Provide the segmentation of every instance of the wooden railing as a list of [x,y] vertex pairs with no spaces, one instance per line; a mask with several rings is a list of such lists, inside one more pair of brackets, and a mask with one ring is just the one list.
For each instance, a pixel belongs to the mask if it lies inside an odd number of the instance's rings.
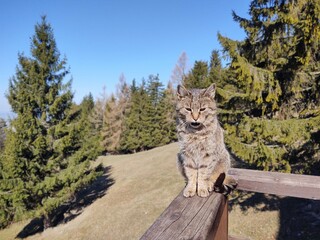
[[[228,205],[227,198],[221,194],[213,193],[208,198],[201,198],[197,196],[190,198],[184,198],[181,192],[161,215],[145,233],[140,240],[198,239],[231,240],[241,239],[228,236]],[[233,176],[238,182],[237,190],[241,190],[286,196],[311,199],[316,200],[320,200],[320,177],[314,176],[291,174],[231,168],[228,174]]]

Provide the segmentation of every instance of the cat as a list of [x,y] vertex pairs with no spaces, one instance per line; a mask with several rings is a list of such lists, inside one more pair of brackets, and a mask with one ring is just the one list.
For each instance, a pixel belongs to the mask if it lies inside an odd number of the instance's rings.
[[212,84],[206,89],[191,89],[189,90],[178,84],[177,91],[177,103],[176,103],[178,139],[180,146],[180,151],[178,154],[178,167],[181,173],[186,178],[186,186],[182,193],[186,197],[191,197],[196,194],[201,197],[207,197],[213,191],[224,193],[225,195],[229,194],[231,190],[235,188],[237,184],[235,180],[230,176],[225,175],[230,167],[230,156],[225,146],[223,132],[223,130],[218,121],[217,114],[217,106],[215,100],[216,85]]

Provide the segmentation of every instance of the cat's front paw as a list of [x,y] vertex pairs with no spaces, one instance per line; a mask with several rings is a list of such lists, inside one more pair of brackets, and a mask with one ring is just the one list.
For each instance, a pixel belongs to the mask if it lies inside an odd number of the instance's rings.
[[196,193],[196,187],[189,186],[187,185],[184,190],[183,193],[184,197],[193,197]]
[[208,189],[209,188],[199,188],[197,192],[198,196],[203,197],[208,197],[210,193]]

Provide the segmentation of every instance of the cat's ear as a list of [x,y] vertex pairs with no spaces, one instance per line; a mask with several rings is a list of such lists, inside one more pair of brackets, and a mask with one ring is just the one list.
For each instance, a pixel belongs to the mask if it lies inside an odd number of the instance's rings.
[[180,99],[181,98],[191,95],[191,94],[184,86],[180,85],[178,85],[177,88],[177,95]]
[[214,99],[216,90],[216,86],[214,83],[212,84],[206,89],[205,90],[203,94],[203,96],[206,96],[211,98]]

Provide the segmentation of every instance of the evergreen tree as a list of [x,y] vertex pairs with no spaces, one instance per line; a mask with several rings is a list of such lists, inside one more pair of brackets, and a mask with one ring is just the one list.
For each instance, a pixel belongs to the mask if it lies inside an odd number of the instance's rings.
[[164,91],[163,84],[161,83],[158,75],[150,75],[148,79],[146,90],[147,94],[146,99],[146,105],[142,117],[143,124],[144,126],[142,134],[143,138],[144,148],[148,149],[153,148],[157,146],[163,145],[166,141],[164,139],[166,134],[163,129],[166,117],[165,114],[165,106],[160,104],[164,96]]
[[94,125],[94,129],[96,134],[100,135],[102,129],[104,125],[104,121],[105,111],[107,99],[106,91],[106,87],[104,85],[103,90],[103,91],[100,95],[96,100],[92,111],[89,116],[89,121]]
[[3,151],[5,139],[5,135],[6,123],[4,119],[0,118],[0,154]]
[[10,209],[8,209],[9,204],[8,203],[8,199],[6,195],[10,189],[6,188],[1,184],[3,180],[3,177],[5,173],[3,171],[2,160],[4,157],[3,150],[4,152],[4,145],[6,137],[5,131],[6,127],[6,123],[4,119],[0,118],[0,229],[1,228],[7,225],[11,219],[10,213]]
[[209,66],[207,62],[203,61],[195,61],[195,63],[193,67],[189,72],[188,74],[184,75],[183,80],[179,83],[189,88],[207,88],[210,84],[214,83],[219,84],[219,83],[225,81],[222,79],[226,76],[225,71],[223,67],[222,66],[220,55],[218,50],[213,50],[211,54],[211,56]]
[[97,174],[89,168],[89,159],[82,155],[81,149],[82,145],[80,133],[81,129],[77,128],[75,120],[77,115],[72,106],[71,81],[64,83],[64,78],[70,72],[66,67],[66,59],[61,60],[51,26],[46,22],[46,17],[42,17],[42,21],[35,26],[35,32],[31,44],[31,58],[19,53],[19,63],[15,76],[11,78],[7,97],[12,109],[16,114],[16,118],[11,121],[5,144],[4,158],[0,160],[3,173],[3,178],[0,183],[1,192],[0,201],[6,205],[0,208],[2,226],[12,220],[16,220],[30,216],[45,216],[45,226],[49,226],[51,213],[59,206],[70,199],[78,189],[95,178]]
[[194,67],[191,70],[184,79],[183,84],[185,87],[190,88],[205,88],[209,86],[210,85],[209,74],[209,70],[208,63],[204,61],[195,61]]
[[79,107],[80,113],[81,113],[78,121],[77,122],[79,133],[81,145],[81,149],[79,152],[82,157],[87,159],[94,160],[101,154],[103,149],[100,144],[101,138],[100,134],[96,129],[94,124],[90,121],[90,117],[93,111],[95,104],[91,92],[89,95],[84,97]]
[[143,142],[145,139],[144,120],[145,122],[144,112],[146,108],[146,103],[147,95],[145,87],[145,81],[143,80],[141,85],[137,87],[135,80],[133,80],[130,91],[129,110],[125,115],[124,123],[125,125],[125,129],[122,135],[120,143],[120,150],[123,152],[134,152],[144,150],[144,146],[145,146]]
[[[247,35],[244,41],[235,41],[219,35],[219,39],[226,53],[231,59],[229,78],[219,84],[218,93],[224,101],[221,105],[224,109],[221,114],[227,134],[226,140],[229,146],[234,153],[254,166],[267,170],[300,171],[310,172],[311,168],[304,166],[304,170],[301,169],[303,156],[302,148],[314,141],[313,134],[319,131],[320,116],[319,95],[320,66],[319,62],[320,30],[320,2],[315,0],[285,1],[253,0],[249,8],[250,19],[244,19],[233,13],[233,17],[245,31]],[[309,161],[319,161],[319,152],[314,152],[309,157]],[[296,153],[300,153],[299,158]],[[319,149],[314,145],[315,149]]]
[[211,56],[209,67],[209,76],[208,76],[210,84],[213,83],[219,84],[221,82],[224,75],[224,69],[223,69],[220,57],[219,52],[218,50],[213,50]]
[[164,129],[164,135],[163,144],[168,144],[168,143],[177,141],[176,124],[176,112],[175,108],[176,104],[176,93],[170,81],[169,82],[164,92],[163,97],[160,102],[160,106],[158,107],[162,110],[160,110],[164,116],[163,124],[162,128]]
[[143,80],[141,86],[137,86],[134,80],[131,87],[130,100],[128,104],[130,106],[124,117],[125,130],[122,135],[120,147],[122,152],[131,152],[142,151],[166,144],[175,140],[176,140],[175,127],[175,119],[173,104],[173,88],[165,90],[163,85],[160,80],[158,75],[150,75],[147,81]]

